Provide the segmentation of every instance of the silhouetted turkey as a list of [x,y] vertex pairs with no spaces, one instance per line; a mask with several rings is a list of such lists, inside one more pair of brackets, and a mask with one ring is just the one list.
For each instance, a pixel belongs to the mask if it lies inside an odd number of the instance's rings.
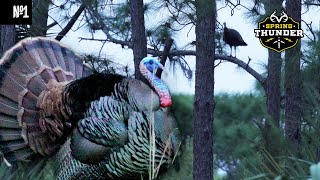
[[[140,178],[147,175],[150,169],[150,164],[154,163],[155,172],[165,169],[171,165],[178,150],[180,143],[179,131],[174,120],[166,108],[171,105],[171,99],[168,88],[164,82],[154,75],[155,69],[163,67],[155,58],[146,57],[140,62],[140,71],[148,80],[152,87],[145,84],[141,81],[124,77],[119,75],[105,74],[92,74],[91,68],[82,62],[80,58],[63,45],[56,41],[43,38],[24,39],[8,51],[0,61],[0,148],[6,161],[10,163],[18,161],[29,161],[41,157],[52,157],[58,164],[57,179],[119,179]],[[154,136],[154,149],[150,144],[153,140]],[[154,131],[149,130],[154,126]]]
[[234,46],[235,50],[235,58],[236,56],[236,47],[239,46],[247,46],[247,45],[244,41],[239,32],[233,29],[228,28],[227,29],[226,24],[224,21],[224,28],[223,39],[225,42],[225,43],[229,45],[231,50],[230,56],[232,56],[232,46]]

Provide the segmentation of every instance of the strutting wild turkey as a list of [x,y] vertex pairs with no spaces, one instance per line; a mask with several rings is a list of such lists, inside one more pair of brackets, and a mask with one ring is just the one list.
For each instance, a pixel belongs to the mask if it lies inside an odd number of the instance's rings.
[[[155,69],[164,67],[154,58],[147,57],[140,62],[140,71],[147,79],[152,87],[150,87],[141,81],[110,74],[92,74],[91,69],[80,60],[80,58],[63,45],[56,41],[43,38],[32,38],[23,40],[6,52],[4,56],[0,61],[0,148],[6,161],[13,163],[17,161],[27,161],[44,157],[52,157],[58,164],[57,179],[119,179],[140,178],[148,174],[151,163],[156,170],[164,170],[171,165],[178,150],[180,143],[179,131],[174,120],[166,108],[171,105],[171,98],[166,84],[154,75]],[[151,143],[156,148],[151,148]],[[149,130],[154,127],[154,131]]]
[[236,47],[239,46],[247,46],[239,32],[233,29],[228,28],[227,29],[226,24],[225,22],[223,23],[224,25],[223,40],[226,41],[224,42],[230,46],[231,53],[230,51],[230,56],[232,56],[232,46],[234,46],[235,52],[235,58],[236,56]]

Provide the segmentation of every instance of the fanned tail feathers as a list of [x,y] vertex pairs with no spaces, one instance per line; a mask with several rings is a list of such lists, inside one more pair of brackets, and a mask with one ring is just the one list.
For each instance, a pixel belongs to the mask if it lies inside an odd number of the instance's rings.
[[57,82],[67,82],[87,76],[91,74],[91,68],[83,63],[78,56],[57,41],[37,37],[23,40],[6,52],[0,62],[0,150],[3,152],[5,159],[11,162],[19,160],[28,160],[32,157],[38,154],[45,155],[51,154],[59,148],[60,144],[53,139],[41,129],[39,121],[40,114],[38,102],[42,92],[47,91],[49,82],[53,80]]

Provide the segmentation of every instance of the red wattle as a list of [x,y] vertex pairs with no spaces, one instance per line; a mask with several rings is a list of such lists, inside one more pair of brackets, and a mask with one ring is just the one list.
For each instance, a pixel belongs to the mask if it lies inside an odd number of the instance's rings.
[[167,98],[165,99],[161,99],[161,104],[160,102],[161,107],[166,108],[166,107],[170,107],[172,104],[172,102],[170,98],[169,99]]

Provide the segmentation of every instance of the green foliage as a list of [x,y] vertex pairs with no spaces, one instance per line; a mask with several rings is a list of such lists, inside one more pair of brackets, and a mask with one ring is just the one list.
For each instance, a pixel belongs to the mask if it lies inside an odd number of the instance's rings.
[[176,180],[180,179],[187,180],[192,180],[193,178],[192,174],[193,154],[193,146],[192,137],[191,139],[190,137],[186,139],[184,144],[182,145],[181,150],[182,152],[180,156],[177,160],[176,165],[171,167],[166,173],[161,176],[160,175],[160,179],[165,180]]
[[[177,161],[176,165],[171,167],[166,173],[159,177],[159,179],[164,180],[192,180],[193,178],[193,173],[192,175],[193,167],[193,138],[187,137],[184,144],[182,145],[181,149],[182,153]],[[214,179],[216,180],[220,180],[224,179],[224,178],[218,175],[217,171],[215,172],[214,173]]]
[[259,154],[252,154],[252,150],[258,151],[261,144],[262,146],[262,136],[260,131],[257,127],[254,122],[263,122],[265,115],[265,105],[262,97],[253,95],[234,95],[222,94],[215,97],[216,100],[215,117],[214,123],[215,151],[217,155],[217,161],[216,163],[219,168],[226,170],[230,178],[238,178],[237,173],[239,170],[237,166],[241,164],[246,167],[248,162],[241,159],[245,159],[249,161],[258,163],[260,158]]
[[150,44],[155,47],[160,48],[156,46],[158,46],[164,44],[166,39],[168,39],[172,37],[172,33],[173,33],[171,29],[170,30],[170,25],[169,23],[165,23],[158,26],[153,29],[149,29],[147,32],[147,38]]
[[315,159],[319,151],[320,143],[317,139],[320,135],[320,130],[319,132],[320,124],[320,75],[319,77],[320,71],[320,40],[319,42],[320,35],[320,31],[315,32],[316,37],[317,37],[315,41],[308,42],[310,50],[306,55],[308,63],[304,68],[302,72],[303,83],[302,92],[302,112],[303,120],[302,118],[303,123],[302,128],[302,135],[304,146],[308,146],[313,151],[308,154],[314,154],[312,159]]
[[[316,162],[317,157],[316,155],[319,150],[316,145],[318,135],[311,138],[305,134],[312,135],[304,129],[304,139],[301,151],[301,157],[297,158],[290,152],[290,147],[284,138],[284,134],[276,128],[266,128],[267,117],[265,103],[265,98],[259,93],[257,94],[241,94],[236,95],[222,94],[215,96],[216,105],[214,118],[215,148],[214,146],[216,168],[224,169],[227,173],[227,179],[305,179],[309,177],[309,168],[312,163]],[[193,115],[192,117],[193,107],[193,97],[184,95],[173,96],[174,105],[172,109],[174,115],[177,120],[183,135],[192,135]],[[182,147],[182,154],[179,159],[181,167],[179,171],[171,169],[168,176],[176,178],[181,177],[178,172],[186,170],[182,166],[191,163],[192,158],[187,155],[188,151],[184,151],[188,142]],[[277,156],[272,156],[269,151],[273,147],[278,147],[279,151]],[[271,138],[273,144],[266,144],[266,138]],[[306,137],[309,137],[309,144]],[[186,157],[191,161],[188,162]],[[190,147],[193,144],[189,143]]]
[[[258,152],[263,144],[263,137],[260,130],[256,125],[255,122],[262,122],[266,116],[264,98],[261,96],[251,94],[247,95],[236,95],[220,94],[215,97],[216,104],[214,116],[214,129],[215,145],[214,149],[217,169],[218,167],[227,171],[230,179],[235,176],[239,170],[237,166],[240,164],[244,167],[252,166],[254,161],[255,167],[263,158]],[[188,136],[192,135],[193,125],[193,96],[181,95],[176,95],[172,97],[173,101],[173,105],[171,109],[177,121],[183,136]]]
[[125,40],[126,41],[128,41],[131,35],[131,27],[130,8],[129,3],[125,3],[115,6],[115,8],[113,9],[114,15],[115,16],[108,16],[105,20],[107,24],[110,24],[110,28],[115,35],[116,36],[121,38]]
[[193,102],[194,97],[189,95],[173,95],[172,98],[173,103],[172,104],[171,110],[173,113],[174,118],[177,120],[178,125],[181,132],[182,136],[186,137],[187,136],[192,136],[193,134]]
[[158,8],[163,8],[169,12],[169,16],[167,20],[167,21],[173,24],[173,26],[177,29],[181,29],[179,28],[184,27],[191,24],[195,25],[196,18],[195,11],[195,1],[189,0],[155,0],[153,4],[160,4]]
[[[273,157],[265,150],[259,152],[261,159],[259,163],[248,162],[248,164],[252,166],[242,167],[240,166],[241,171],[240,172],[240,177],[244,179],[255,179],[255,177],[260,176],[261,179],[306,179],[309,175],[309,167],[311,164],[311,162],[291,156],[289,150],[283,147],[283,151],[287,152],[286,156]],[[257,154],[257,152],[252,151],[252,154]]]

